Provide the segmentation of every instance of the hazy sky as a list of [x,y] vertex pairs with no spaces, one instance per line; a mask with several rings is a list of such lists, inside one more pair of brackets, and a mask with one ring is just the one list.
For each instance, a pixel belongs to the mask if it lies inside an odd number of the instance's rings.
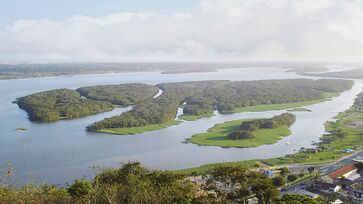
[[363,61],[363,0],[151,0],[13,0],[9,1],[3,0],[0,7],[0,61],[191,61],[285,60],[321,60],[344,61]]

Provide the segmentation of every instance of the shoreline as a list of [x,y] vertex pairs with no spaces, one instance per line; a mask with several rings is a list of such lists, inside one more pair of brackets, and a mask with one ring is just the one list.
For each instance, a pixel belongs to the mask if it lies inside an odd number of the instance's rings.
[[[363,151],[359,148],[352,152],[344,152],[343,148],[350,148],[354,149],[353,146],[359,145],[363,145],[363,142],[359,143],[361,134],[363,133],[363,129],[350,128],[344,123],[355,113],[363,115],[363,112],[356,112],[353,104],[351,107],[345,111],[338,114],[335,122],[327,121],[325,125],[326,134],[320,137],[320,142],[313,146],[315,148],[303,148],[299,150],[299,152],[281,157],[262,159],[256,159],[232,162],[212,163],[207,164],[195,167],[175,170],[174,171],[178,173],[192,174],[199,174],[204,173],[210,169],[220,165],[225,166],[241,166],[247,168],[256,168],[256,164],[261,163],[265,164],[273,168],[284,166],[297,165],[313,165],[320,166],[338,161],[356,154]],[[340,138],[335,131],[338,129],[343,129],[349,133],[345,138]]]

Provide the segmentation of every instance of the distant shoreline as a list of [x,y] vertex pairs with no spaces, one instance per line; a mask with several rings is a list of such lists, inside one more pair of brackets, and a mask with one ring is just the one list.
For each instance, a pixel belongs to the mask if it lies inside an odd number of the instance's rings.
[[177,74],[194,73],[205,73],[214,72],[218,72],[218,70],[216,69],[210,69],[198,70],[188,69],[185,69],[181,70],[170,70],[162,71],[161,74]]

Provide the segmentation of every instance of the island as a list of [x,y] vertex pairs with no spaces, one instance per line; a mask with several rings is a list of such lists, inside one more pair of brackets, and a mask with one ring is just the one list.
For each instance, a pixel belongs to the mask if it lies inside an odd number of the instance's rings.
[[76,90],[83,96],[90,99],[101,101],[107,101],[116,105],[127,106],[136,104],[149,99],[158,93],[158,88],[154,86],[150,85],[143,84],[137,83],[129,83],[131,84],[111,85],[99,85],[97,86],[83,87]]
[[224,122],[226,123],[217,124],[213,127],[209,129],[206,133],[202,133],[193,135],[190,141],[195,144],[205,146],[235,147],[240,147],[244,148],[251,147],[255,147],[267,144],[274,144],[283,137],[287,136],[291,134],[289,128],[295,121],[295,115],[288,113],[283,113],[283,114],[276,116],[269,119],[246,119]]
[[32,94],[28,96],[20,98],[17,101],[18,106],[26,111],[31,121],[51,122],[63,119],[71,119],[89,115],[107,111],[114,109],[114,105],[108,102],[99,101],[95,101],[90,99],[82,98],[78,92],[72,90],[66,89],[59,89]]
[[[239,81],[228,81],[224,80],[165,83],[155,85],[139,84],[103,85],[98,86],[82,87],[76,90],[64,89],[58,89],[32,94],[18,99],[16,103],[28,113],[30,121],[51,122],[63,119],[71,119],[112,110],[118,106],[128,106],[133,105],[133,110],[93,123],[86,127],[88,131],[118,134],[140,133],[146,131],[155,130],[181,123],[175,120],[178,108],[182,106],[184,114],[180,118],[187,120],[194,120],[204,117],[212,117],[215,111],[225,114],[241,112],[291,109],[321,102],[327,100],[352,87],[354,82],[349,80],[327,79],[312,80],[308,79],[285,79],[281,80]],[[160,89],[162,94],[158,95]]]
[[123,128],[129,128],[126,132],[130,132],[130,128],[136,128],[138,131],[144,127],[150,131],[155,127],[160,128],[160,125],[172,124],[175,119],[178,108],[183,105],[184,115],[181,117],[188,120],[194,120],[199,118],[212,116],[215,110],[221,113],[226,114],[237,112],[276,110],[295,108],[325,101],[352,87],[354,82],[349,80],[327,79],[312,80],[308,79],[286,79],[284,80],[239,81],[200,81],[188,82],[166,83],[156,85],[159,89],[163,90],[163,94],[157,98],[148,100],[137,104],[131,111],[99,121],[88,126],[86,130],[100,132],[111,132],[114,134],[124,134]]
[[361,68],[357,68],[359,69],[346,70],[342,71],[324,72],[320,73],[308,72],[299,73],[306,76],[324,77],[341,78],[358,79],[363,79],[363,69]]
[[120,85],[99,86],[83,87],[76,90],[64,89],[59,89],[41,92],[19,98],[15,101],[18,105],[18,106],[26,111],[31,121],[48,122],[52,122],[64,119],[72,119],[112,110],[118,105],[124,106],[133,105],[149,99],[158,93],[158,88],[152,85],[140,84],[122,84]]

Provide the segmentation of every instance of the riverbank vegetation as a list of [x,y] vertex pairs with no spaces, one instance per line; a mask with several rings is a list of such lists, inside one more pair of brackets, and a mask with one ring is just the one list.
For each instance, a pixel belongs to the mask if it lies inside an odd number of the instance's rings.
[[299,108],[295,108],[287,110],[287,111],[294,112],[312,112],[312,110],[306,108],[300,107],[302,108],[297,107]]
[[[322,137],[320,143],[316,144],[316,147],[312,149],[303,149],[297,153],[276,158],[243,161],[239,162],[231,162],[223,163],[223,165],[232,166],[241,166],[247,168],[255,168],[256,163],[260,162],[274,166],[294,164],[305,164],[320,165],[332,162],[347,155],[352,154],[343,150],[345,149],[360,150],[363,145],[362,137],[363,133],[363,128],[352,125],[353,123],[360,124],[363,120],[363,110],[360,102],[363,100],[363,92],[357,98],[353,106],[345,112],[339,113],[336,117],[336,121],[328,121],[325,125],[327,134]],[[208,164],[199,167],[180,170],[176,172],[185,173],[195,173],[200,174],[222,164]]]
[[291,134],[289,127],[295,120],[295,116],[291,114],[285,113],[274,117],[270,119],[246,119],[231,121],[215,125],[215,126],[209,129],[207,133],[202,133],[193,135],[190,141],[195,144],[202,145],[210,146],[233,147],[255,147],[267,144],[271,144],[275,143],[283,137]]
[[218,81],[184,82],[159,84],[158,87],[164,91],[160,97],[137,104],[134,109],[126,113],[99,121],[86,128],[91,131],[97,131],[102,129],[115,128],[128,128],[146,126],[153,124],[160,124],[174,120],[176,115],[177,110],[185,101],[184,110],[187,116],[199,117],[212,114],[215,109],[222,113],[228,113],[238,111],[249,111],[246,109],[255,109],[256,106],[272,106],[272,108],[277,108],[274,106],[283,106],[287,104],[287,108],[297,107],[297,104],[292,105],[289,103],[300,103],[301,106],[311,102],[316,103],[326,99],[327,95],[334,95],[352,87],[354,82],[345,80],[328,80],[322,79],[318,80],[298,79],[291,79],[287,80],[273,80],[251,81],[240,82]]
[[29,119],[33,121],[49,122],[56,121],[62,119],[71,119],[98,113],[108,111],[114,109],[114,105],[108,102],[102,101],[97,101],[84,98],[77,92],[72,90],[66,89],[59,89],[55,90],[48,91],[32,94],[28,96],[17,99],[17,104],[28,113]]
[[167,122],[160,124],[154,124],[145,126],[126,128],[111,128],[98,130],[98,132],[103,133],[113,134],[118,135],[130,135],[142,133],[148,131],[160,130],[161,129],[166,128],[173,125],[177,125],[183,122],[181,121],[174,120],[174,121]]
[[188,121],[193,121],[198,120],[204,118],[209,118],[215,115],[216,114],[211,113],[207,113],[209,114],[195,115],[183,114],[179,116],[180,119]]

